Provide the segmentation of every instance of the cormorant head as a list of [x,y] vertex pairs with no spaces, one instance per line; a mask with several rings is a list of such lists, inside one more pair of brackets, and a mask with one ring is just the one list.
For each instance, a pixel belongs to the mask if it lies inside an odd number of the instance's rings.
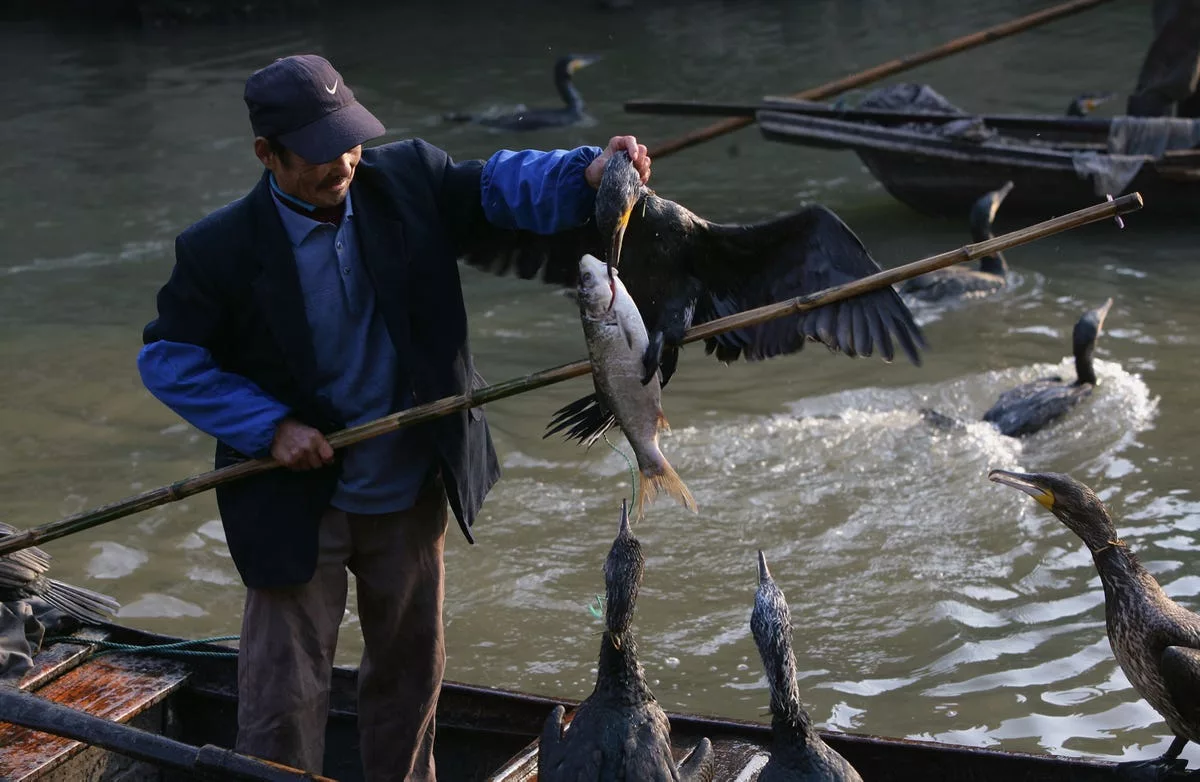
[[623,499],[619,530],[607,557],[604,568],[606,587],[606,626],[615,643],[619,648],[621,636],[631,627],[635,604],[644,572],[644,559],[639,542],[631,531],[627,505]]
[[1110,100],[1117,95],[1113,92],[1089,92],[1081,94],[1072,100],[1068,106],[1066,112],[1067,116],[1084,117],[1098,106]]
[[800,704],[798,686],[796,682],[796,665],[791,641],[793,631],[788,604],[783,593],[771,577],[764,554],[760,549],[758,553],[759,583],[751,616],[751,629],[762,660],[770,691],[771,711],[776,718],[797,722],[808,720]]
[[610,271],[619,265],[623,239],[632,211],[646,190],[637,171],[625,150],[617,150],[606,163],[595,200],[595,219],[602,237],[610,243],[607,261]]
[[593,64],[602,58],[597,55],[587,55],[569,54],[558,59],[555,65],[555,72],[556,80],[563,78],[568,78],[579,70]]
[[1117,542],[1116,532],[1107,509],[1091,489],[1068,475],[1060,473],[1023,473],[994,469],[989,472],[988,477],[991,481],[1015,488],[1030,495],[1053,514],[1085,542],[1091,551],[1096,552]]
[[1008,181],[998,189],[987,193],[976,200],[972,207],[970,214],[970,222],[971,230],[974,241],[979,242],[992,237],[991,231],[993,222],[1000,206],[1013,187],[1013,181]]
[[1078,383],[1088,383],[1095,385],[1097,381],[1092,362],[1092,356],[1096,341],[1101,332],[1104,321],[1113,302],[1111,296],[1104,304],[1097,308],[1087,311],[1075,324],[1073,332],[1073,352],[1075,357]]

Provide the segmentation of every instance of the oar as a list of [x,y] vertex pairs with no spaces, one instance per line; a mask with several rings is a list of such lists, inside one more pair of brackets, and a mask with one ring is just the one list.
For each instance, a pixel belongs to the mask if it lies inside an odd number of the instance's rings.
[[[846,91],[977,46],[994,41],[1097,6],[1109,0],[1072,0],[1065,3],[950,41],[932,49],[890,61],[860,72],[792,95],[794,99],[821,100]],[[723,135],[751,124],[753,118],[733,117],[696,130],[650,149],[651,156],[659,158]]]
[[990,115],[944,114],[866,109],[839,109],[831,105],[797,100],[766,97],[758,103],[734,103],[640,99],[628,100],[624,105],[626,112],[678,116],[713,116],[736,117],[753,119],[759,111],[772,111],[850,121],[868,121],[883,125],[914,123],[942,124],[967,119],[978,119],[999,130],[1043,130],[1066,131],[1099,135],[1108,133],[1112,120],[1105,118],[1098,118],[1038,115]]
[[333,780],[297,769],[252,757],[212,745],[198,747],[127,725],[106,720],[13,688],[0,687],[0,720],[38,731],[68,738],[157,765],[217,779],[260,780],[270,782],[296,782],[300,780]]
[[[695,326],[687,331],[683,343],[706,339],[734,329],[746,328],[795,313],[804,312],[894,284],[925,273],[992,254],[1083,225],[1141,209],[1143,202],[1139,193],[1133,193],[984,241],[952,250],[812,294],[734,314]],[[273,458],[261,458],[203,473],[120,501],[0,538],[0,556],[205,491],[224,483],[280,467]],[[590,361],[581,360],[465,393],[430,402],[363,424],[336,432],[327,438],[331,446],[336,449],[469,408],[478,406],[590,373]]]

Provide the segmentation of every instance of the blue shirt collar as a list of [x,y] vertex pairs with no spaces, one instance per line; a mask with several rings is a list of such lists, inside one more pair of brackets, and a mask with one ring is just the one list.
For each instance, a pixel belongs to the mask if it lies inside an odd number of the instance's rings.
[[[309,204],[282,192],[279,188],[272,173],[268,173],[272,195],[275,205],[291,244],[296,247],[302,244],[315,229],[328,224],[314,220],[297,212],[283,203],[284,198],[304,208],[314,208]],[[353,217],[353,210],[351,192],[347,191],[345,202],[345,208],[343,223]]]

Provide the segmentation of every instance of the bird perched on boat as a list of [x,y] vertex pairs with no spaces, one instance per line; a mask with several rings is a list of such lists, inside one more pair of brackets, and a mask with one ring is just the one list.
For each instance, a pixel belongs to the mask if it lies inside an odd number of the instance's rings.
[[[661,367],[663,386],[674,373],[683,336],[689,327],[740,311],[810,293],[882,271],[853,232],[831,211],[818,205],[756,224],[722,224],[711,222],[645,188],[627,153],[620,151],[607,162],[596,197],[594,219],[575,229],[547,236],[515,231],[497,232],[491,242],[470,252],[464,259],[470,265],[501,275],[513,270],[522,278],[573,287],[577,284],[578,260],[585,252],[604,259],[619,272],[646,325],[650,344],[645,351],[643,382],[649,382]],[[890,287],[815,309],[706,339],[706,351],[726,363],[739,359],[756,360],[799,351],[811,340],[851,356],[871,356],[877,351],[889,362],[895,356],[894,340],[915,365],[925,340],[906,305]]]
[[592,694],[578,706],[567,730],[563,730],[564,708],[557,705],[547,719],[539,744],[538,779],[542,782],[616,782],[620,780],[645,780],[649,782],[710,782],[715,772],[711,741],[704,737],[685,761],[677,766],[672,754],[668,719],[647,685],[630,627],[644,570],[644,559],[639,542],[632,532],[625,503],[623,501],[619,530],[605,562],[606,599],[605,612],[606,629],[602,637],[596,684]]
[[[109,596],[46,577],[52,558],[38,547],[30,547],[0,556],[0,602],[18,601],[36,597],[85,624],[105,624],[120,608],[120,604]],[[17,533],[18,529],[0,522],[0,538]]]
[[1059,376],[1040,379],[1006,391],[984,415],[983,420],[994,424],[1002,434],[1017,437],[1034,433],[1064,415],[1089,396],[1098,382],[1093,365],[1093,354],[1096,342],[1113,301],[1110,297],[1103,305],[1084,314],[1075,325],[1073,331],[1073,348],[1077,379],[1069,383]]
[[762,660],[770,692],[770,708],[772,715],[771,757],[758,775],[759,782],[861,782],[861,776],[841,755],[827,745],[813,726],[808,714],[800,702],[796,674],[796,662],[792,648],[793,629],[790,616],[790,610],[783,593],[771,576],[762,550],[758,554],[759,584],[751,617],[751,629]]
[[588,55],[567,55],[556,60],[553,72],[554,84],[565,105],[557,108],[520,108],[512,113],[494,116],[453,113],[446,115],[446,119],[454,121],[474,121],[482,125],[498,129],[518,131],[570,126],[578,123],[586,117],[583,97],[574,84],[572,76],[580,70],[598,61],[601,57]]
[[1066,116],[1081,117],[1086,116],[1098,106],[1110,100],[1117,95],[1113,92],[1088,92],[1081,94],[1072,100],[1068,105],[1066,112]]
[[[910,279],[901,288],[902,293],[927,301],[937,301],[952,298],[974,298],[986,296],[1003,289],[1007,283],[1007,264],[1001,251],[980,258],[978,269],[969,269],[959,265],[945,268]],[[992,227],[996,215],[1005,198],[1014,186],[1009,180],[1000,188],[982,196],[973,204],[970,214],[970,225],[973,241],[980,242],[993,238]]]
[[1157,779],[1158,773],[1182,768],[1186,763],[1177,758],[1188,741],[1200,743],[1200,617],[1171,600],[1117,534],[1109,511],[1089,487],[1063,473],[1023,473],[992,469],[988,480],[1028,493],[1081,539],[1093,557],[1104,592],[1107,633],[1114,656],[1135,690],[1162,716],[1175,737],[1167,752],[1157,759],[1119,764],[1126,772],[1139,771],[1138,779]]

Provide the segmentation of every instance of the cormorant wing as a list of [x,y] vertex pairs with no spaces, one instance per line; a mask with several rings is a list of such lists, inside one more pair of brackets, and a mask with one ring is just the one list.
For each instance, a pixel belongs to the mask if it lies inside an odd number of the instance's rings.
[[[775,220],[749,225],[708,224],[707,244],[694,258],[692,272],[706,289],[697,304],[694,324],[811,293],[883,271],[849,227],[829,209],[817,204]],[[876,350],[889,362],[894,356],[893,338],[913,363],[920,365],[919,350],[926,342],[910,311],[895,291],[889,287],[813,310],[717,336],[705,342],[707,353],[715,352],[719,360],[729,362],[742,356],[751,361],[798,351],[809,338],[850,356],[871,356]]]
[[606,251],[594,220],[590,219],[576,228],[545,235],[522,230],[496,229],[462,257],[467,265],[500,276],[512,274],[526,280],[539,279],[549,284],[573,287],[577,284],[579,260],[585,253],[604,258]]
[[706,736],[699,741],[690,754],[678,767],[680,782],[712,782],[715,776],[715,755],[710,740]]
[[556,768],[561,761],[565,748],[565,742],[562,731],[562,724],[565,711],[564,706],[556,705],[546,719],[538,746],[538,763],[540,776],[545,779],[554,779],[549,770]]
[[669,722],[665,714],[655,705],[650,705],[650,713],[622,715],[625,719],[636,718],[644,720],[625,735],[622,763],[624,774],[621,778],[627,780],[645,780],[649,782],[673,782],[677,778],[678,770],[672,751]]
[[1200,715],[1200,650],[1183,646],[1170,645],[1164,649],[1160,658],[1161,669],[1168,694],[1172,702],[1186,722],[1194,722]]

